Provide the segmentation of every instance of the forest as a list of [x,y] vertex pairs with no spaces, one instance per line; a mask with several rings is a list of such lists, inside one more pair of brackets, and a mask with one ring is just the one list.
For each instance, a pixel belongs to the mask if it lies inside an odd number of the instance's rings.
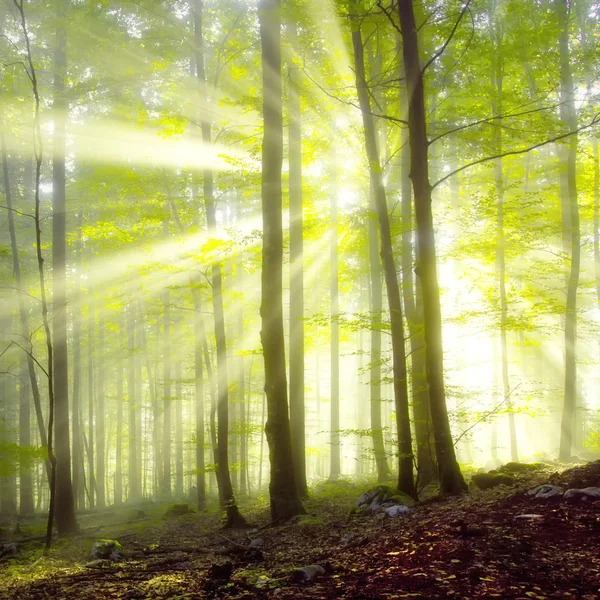
[[98,592],[106,598],[600,598],[600,164],[598,142],[600,119],[600,2],[586,0],[1,0],[0,18],[0,598],[83,598]]

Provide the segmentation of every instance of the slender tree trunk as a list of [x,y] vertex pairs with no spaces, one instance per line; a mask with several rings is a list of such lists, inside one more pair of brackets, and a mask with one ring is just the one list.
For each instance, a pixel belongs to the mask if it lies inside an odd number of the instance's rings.
[[[218,400],[217,409],[218,431],[218,455],[217,476],[221,499],[227,511],[227,525],[230,527],[245,526],[245,521],[239,512],[234,496],[229,467],[228,439],[229,419],[229,400],[225,327],[223,309],[221,265],[215,261],[211,266],[212,296],[217,352],[217,380]],[[206,83],[204,63],[203,32],[203,0],[194,0],[195,47],[197,78],[202,90]],[[203,172],[203,189],[208,230],[210,234],[216,230],[216,219],[213,188],[213,170],[207,167]],[[208,148],[211,144],[211,123],[204,118],[201,123],[202,141]]]
[[[115,466],[115,505],[120,505],[123,500],[123,475],[122,460],[123,438],[123,408],[124,386],[124,370],[123,361],[119,359],[119,364],[117,364],[116,401],[116,433]],[[124,347],[124,320],[122,316],[119,326],[119,346],[118,355],[120,358]]]
[[205,453],[204,393],[203,367],[202,362],[203,342],[205,337],[203,322],[199,279],[195,279],[192,283],[194,307],[194,359],[195,405],[196,427],[195,433],[196,441],[196,482],[198,510],[204,510],[206,503]]
[[[518,454],[515,419],[510,393],[508,367],[507,328],[506,270],[505,257],[504,210],[504,197],[503,164],[502,158],[497,158],[494,162],[494,173],[497,208],[496,219],[496,267],[499,290],[500,312],[500,331],[501,365],[503,393],[508,411],[511,457],[512,461],[518,462]],[[490,13],[490,39],[492,46],[491,86],[492,90],[492,114],[496,118],[494,132],[494,153],[498,155],[502,154],[502,124],[501,117],[503,109],[503,57],[501,51],[502,36],[501,25],[495,14],[496,10],[495,0],[492,0]]]
[[53,110],[54,114],[53,157],[53,207],[52,230],[53,290],[53,322],[55,410],[56,458],[57,462],[56,481],[56,520],[59,536],[66,536],[76,533],[78,529],[75,513],[71,476],[71,461],[69,428],[67,326],[66,263],[66,184],[65,161],[65,128],[68,106],[65,95],[66,43],[65,17],[67,1],[61,0],[58,7],[54,63],[54,99]]
[[129,417],[128,422],[128,490],[127,496],[128,500],[139,500],[140,494],[139,475],[137,471],[138,460],[137,459],[137,445],[136,440],[137,430],[135,405],[138,400],[135,395],[136,391],[135,378],[136,373],[135,364],[135,354],[136,350],[135,337],[135,324],[136,318],[134,305],[134,301],[130,300],[127,317],[128,341],[128,377],[127,388],[128,410]]
[[330,221],[330,301],[331,323],[330,368],[330,480],[337,480],[341,474],[340,420],[339,354],[339,299],[338,228],[337,183],[336,155],[333,150],[331,156]]
[[424,331],[426,354],[426,369],[430,400],[430,408],[440,483],[441,495],[461,493],[467,489],[456,458],[447,411],[443,375],[443,354],[440,298],[436,263],[435,240],[433,224],[431,189],[428,172],[428,142],[426,128],[423,73],[419,58],[418,35],[413,9],[413,0],[398,0],[398,11],[403,41],[403,52],[409,101],[408,120],[411,154],[411,178],[413,185],[415,211],[417,226],[417,274],[421,282],[423,297]]
[[[21,370],[19,406],[19,444],[21,448],[26,448],[31,445],[30,422],[30,384],[28,380],[28,369],[26,361],[22,361]],[[31,471],[32,465],[21,463],[19,469],[19,489],[20,493],[19,504],[19,516],[27,516],[34,513],[33,490],[33,484]]]
[[[30,339],[30,335],[27,308],[25,304],[25,291],[23,287],[14,219],[12,200],[12,192],[10,182],[8,163],[8,156],[4,132],[0,130],[0,149],[2,156],[2,162],[5,198],[7,209],[7,216],[11,246],[13,272],[16,284],[21,334],[24,341]],[[33,356],[33,347],[26,353],[29,379],[33,398],[41,445],[47,448],[47,435],[41,405],[41,399]],[[50,461],[46,457],[45,466],[48,482],[51,480],[51,468]]]
[[94,454],[94,432],[95,428],[94,417],[94,394],[95,390],[94,379],[94,350],[95,330],[94,307],[90,304],[88,307],[88,371],[88,440],[87,451],[88,465],[89,487],[89,504],[91,509],[95,508],[96,490]]
[[[247,444],[246,403],[245,374],[245,358],[243,353],[244,327],[244,318],[243,303],[240,302],[237,313],[237,329],[238,349],[241,353],[237,358],[237,369],[238,413],[239,417],[238,426],[240,454],[239,466],[240,482],[240,493],[247,496]],[[235,258],[236,286],[239,292],[243,293],[244,280],[242,255],[240,250]],[[238,218],[241,222],[241,209],[239,201],[237,204]]]
[[72,429],[73,433],[72,447],[73,465],[73,490],[76,507],[82,510],[85,506],[85,476],[81,426],[82,418],[82,372],[81,349],[81,283],[82,255],[82,237],[81,233],[83,214],[81,210],[77,217],[77,233],[75,250],[76,256],[77,271],[75,288],[72,294],[72,304],[71,317],[72,321],[73,369]]
[[[305,422],[305,402],[304,355],[305,351],[304,338],[304,271],[303,248],[303,207],[302,184],[302,142],[299,68],[294,62],[295,57],[291,57],[289,69],[290,88],[289,95],[289,189],[290,223],[290,362],[289,370],[290,406],[290,421],[293,463],[295,471],[296,482],[300,496],[305,497],[309,494],[306,477]],[[293,46],[297,40],[297,29],[295,23],[290,23],[290,41]]]
[[[175,407],[176,411],[175,426],[175,496],[178,500],[183,498],[183,426],[182,385],[182,363],[180,354],[177,350],[175,364]],[[182,344],[182,334],[181,319],[180,317],[175,320],[175,340],[178,347]]]
[[[576,346],[577,334],[576,330],[577,312],[576,305],[580,266],[580,230],[576,180],[576,160],[578,139],[576,135],[572,135],[567,138],[567,147],[564,153],[565,164],[561,166],[565,173],[566,188],[560,200],[568,217],[568,227],[567,234],[571,256],[567,288],[567,295],[565,321],[565,372],[564,401],[561,425],[561,433],[559,453],[559,460],[566,461],[571,459],[577,395]],[[567,130],[574,131],[577,127],[577,118],[575,106],[575,94],[570,62],[569,39],[570,6],[568,0],[556,0],[557,13],[562,27],[559,38],[561,85],[561,118]]]
[[100,375],[97,379],[97,393],[96,398],[97,402],[96,421],[97,436],[96,453],[97,495],[97,504],[98,508],[102,508],[106,505],[105,492],[105,403],[104,393],[105,395],[104,381],[106,376],[104,360],[104,318],[100,312],[98,327],[98,340],[97,371]]
[[398,490],[416,498],[416,491],[413,474],[413,459],[408,398],[407,375],[403,318],[398,279],[395,265],[386,196],[376,139],[376,135],[365,76],[364,53],[361,31],[355,14],[353,15],[352,36],[355,64],[356,85],[359,102],[362,114],[365,144],[379,225],[381,244],[381,255],[390,313],[391,334],[393,365],[394,391],[399,458]]
[[286,519],[305,512],[298,491],[293,460],[288,407],[283,324],[282,289],[282,195],[281,176],[283,152],[281,65],[281,0],[260,0],[258,11],[262,53],[263,109],[264,135],[262,151],[262,193],[263,243],[261,277],[262,290],[260,312],[262,324],[261,333],[265,370],[265,386],[268,416],[265,431],[269,447],[271,474],[270,486],[271,513],[272,519]]
[[[171,494],[171,377],[171,365],[170,332],[171,321],[170,312],[170,294],[168,288],[165,288],[163,292],[163,428],[162,451],[163,466],[162,469],[162,497],[169,498]],[[168,235],[168,229],[165,221],[165,228],[166,238]]]
[[[368,229],[369,243],[371,317],[370,322],[370,379],[369,383],[370,397],[370,421],[374,455],[378,481],[382,482],[388,479],[390,475],[390,469],[388,464],[384,445],[381,412],[382,403],[381,392],[381,353],[382,319],[382,278],[379,251],[379,237],[375,214],[373,218],[369,217]],[[373,190],[371,185],[371,200],[373,212],[375,210],[375,202]]]

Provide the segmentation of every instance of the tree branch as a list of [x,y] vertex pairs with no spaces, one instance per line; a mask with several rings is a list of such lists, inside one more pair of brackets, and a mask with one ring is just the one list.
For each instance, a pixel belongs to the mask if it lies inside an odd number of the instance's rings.
[[543,141],[522,149],[509,151],[499,154],[482,158],[467,164],[450,172],[431,186],[433,189],[441,184],[451,177],[473,166],[508,156],[513,156],[527,153],[530,151],[546,145],[566,138],[597,125],[600,120],[600,113],[597,113],[589,123],[581,127],[554,137]]
[[461,11],[461,12],[449,36],[441,48],[433,54],[433,55],[425,65],[422,70],[422,74],[424,74],[428,67],[443,54],[450,42],[453,38],[465,14],[469,7],[471,0],[467,0]]
[[561,102],[551,106],[532,109],[517,113],[498,115],[492,116],[459,126],[453,129],[447,131],[429,140],[428,145],[432,145],[433,143],[446,136],[482,124],[488,123],[496,120],[500,120],[522,116],[553,109],[560,107],[565,102]]

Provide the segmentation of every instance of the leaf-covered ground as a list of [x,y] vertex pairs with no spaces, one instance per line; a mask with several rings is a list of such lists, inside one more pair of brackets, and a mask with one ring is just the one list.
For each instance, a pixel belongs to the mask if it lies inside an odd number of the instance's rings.
[[[150,518],[132,518],[130,523],[110,525],[125,512],[108,512],[99,518],[101,526],[72,541],[59,541],[49,556],[43,556],[35,541],[25,545],[21,554],[0,564],[0,598],[69,600],[82,598],[165,599],[224,598],[249,600],[254,598],[307,599],[353,598],[357,599],[442,598],[557,598],[577,600],[600,599],[600,501],[571,503],[554,500],[538,501],[524,492],[532,486],[548,481],[568,487],[600,486],[600,462],[553,475],[548,469],[518,476],[516,485],[439,501],[431,500],[416,506],[410,514],[391,519],[348,513],[360,490],[349,484],[324,485],[307,504],[310,515],[294,523],[268,527],[268,512],[264,507],[245,510],[249,518],[259,530],[224,531],[213,514],[193,514],[171,519],[152,518],[166,507],[146,508]],[[122,542],[128,561],[107,566],[87,564],[89,552],[95,538],[112,537]],[[328,571],[311,581],[299,581],[295,569],[316,564]]]

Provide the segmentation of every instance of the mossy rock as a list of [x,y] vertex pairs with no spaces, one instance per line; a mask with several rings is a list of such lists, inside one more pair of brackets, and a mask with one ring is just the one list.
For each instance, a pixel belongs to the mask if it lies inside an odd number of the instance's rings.
[[324,523],[319,519],[312,515],[298,515],[293,519],[294,524],[302,526],[310,526],[321,525]]
[[519,474],[533,472],[541,469],[545,466],[541,463],[530,463],[510,462],[498,468],[498,472],[501,473]]
[[187,504],[171,504],[167,509],[164,516],[166,518],[172,518],[181,516],[196,512]]
[[515,484],[515,480],[511,477],[507,475],[491,472],[487,473],[478,473],[472,476],[471,480],[480,490],[487,490],[502,485],[510,486]]

